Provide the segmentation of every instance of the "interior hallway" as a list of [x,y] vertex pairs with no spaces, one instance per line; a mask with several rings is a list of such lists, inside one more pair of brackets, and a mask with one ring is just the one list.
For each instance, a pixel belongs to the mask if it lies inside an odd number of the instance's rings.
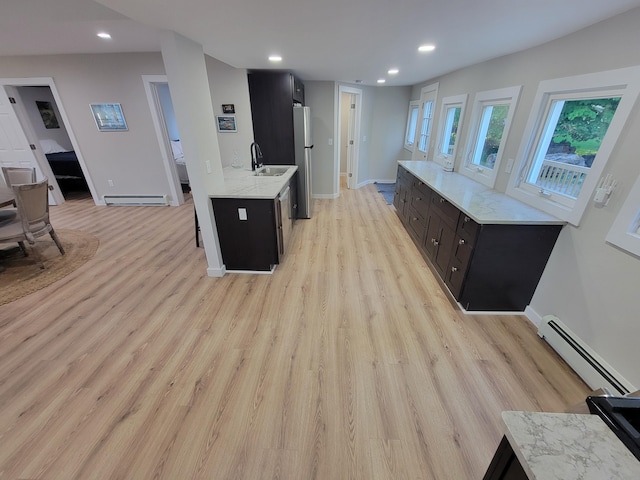
[[177,207],[95,207],[90,200],[71,201],[51,209],[54,227],[92,231],[102,242],[94,259],[58,283],[0,308],[0,478],[93,479],[141,478],[192,479],[462,479],[481,478],[502,436],[500,414],[503,410],[561,411],[585,397],[589,389],[545,346],[524,316],[464,316],[452,306],[395,215],[372,184],[358,190],[342,189],[338,200],[316,200],[314,218],[296,222],[289,254],[273,275],[230,275],[208,279],[203,249],[194,247],[192,203]]

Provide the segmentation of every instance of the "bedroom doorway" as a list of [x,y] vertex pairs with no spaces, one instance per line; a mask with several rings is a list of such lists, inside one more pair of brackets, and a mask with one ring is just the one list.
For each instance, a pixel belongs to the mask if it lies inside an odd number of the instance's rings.
[[[37,77],[35,78],[0,78],[0,95],[6,104],[2,111],[2,128],[5,132],[10,132],[11,136],[9,141],[14,148],[10,150],[3,150],[0,163],[4,165],[31,166],[36,168],[38,178],[47,177],[52,188],[49,193],[49,203],[53,205],[64,203],[65,198],[55,175],[43,150],[42,140],[46,140],[49,135],[42,136],[38,132],[42,123],[42,130],[65,130],[68,137],[68,144],[61,149],[69,148],[78,163],[75,168],[78,176],[82,176],[89,192],[96,203],[97,196],[90,177],[86,174],[87,170],[82,157],[77,147],[77,143],[52,77]],[[29,99],[25,105],[20,91],[22,87],[46,87],[52,96],[41,100]],[[35,102],[42,101],[41,110]],[[34,112],[31,116],[28,111],[32,106]],[[55,118],[51,117],[52,111]],[[33,100],[34,106],[30,105]]]
[[172,198],[176,198],[176,205],[182,205],[185,200],[184,194],[190,191],[188,176],[180,142],[180,137],[174,113],[166,75],[143,75],[142,77],[154,127],[159,144],[161,154],[167,177]]

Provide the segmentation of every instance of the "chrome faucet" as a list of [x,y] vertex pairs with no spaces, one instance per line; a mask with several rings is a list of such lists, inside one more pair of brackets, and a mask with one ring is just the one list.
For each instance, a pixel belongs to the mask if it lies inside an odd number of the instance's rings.
[[261,150],[259,146],[256,142],[253,142],[250,147],[251,157],[251,170],[255,170],[263,165],[262,161],[263,157]]

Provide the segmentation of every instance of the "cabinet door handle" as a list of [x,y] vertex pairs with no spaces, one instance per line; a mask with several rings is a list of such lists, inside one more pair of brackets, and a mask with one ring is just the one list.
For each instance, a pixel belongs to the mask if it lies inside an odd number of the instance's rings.
[[419,219],[417,217],[413,217],[412,219],[413,221],[417,221]]
[[458,242],[459,245],[464,245],[466,243],[464,239],[460,239]]
[[417,202],[418,201],[422,200],[422,198],[420,197],[416,197]]
[[433,240],[432,238],[432,242],[435,246],[439,245],[439,241],[434,238]]
[[444,198],[440,198],[440,203],[444,203],[445,201],[445,199]]
[[451,272],[454,273],[458,271],[457,267],[451,267]]
[[467,216],[464,217],[464,222],[467,223],[470,221],[470,218]]

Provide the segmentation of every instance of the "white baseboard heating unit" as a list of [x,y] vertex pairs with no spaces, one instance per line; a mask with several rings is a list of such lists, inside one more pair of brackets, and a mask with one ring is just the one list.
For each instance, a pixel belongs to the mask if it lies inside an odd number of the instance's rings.
[[133,206],[168,206],[169,203],[167,195],[104,195],[103,199],[106,205]]
[[612,395],[621,396],[625,395],[636,389],[608,364],[554,315],[547,315],[542,318],[542,322],[538,330],[538,335],[546,341],[587,384],[593,389],[604,388],[610,391]]

